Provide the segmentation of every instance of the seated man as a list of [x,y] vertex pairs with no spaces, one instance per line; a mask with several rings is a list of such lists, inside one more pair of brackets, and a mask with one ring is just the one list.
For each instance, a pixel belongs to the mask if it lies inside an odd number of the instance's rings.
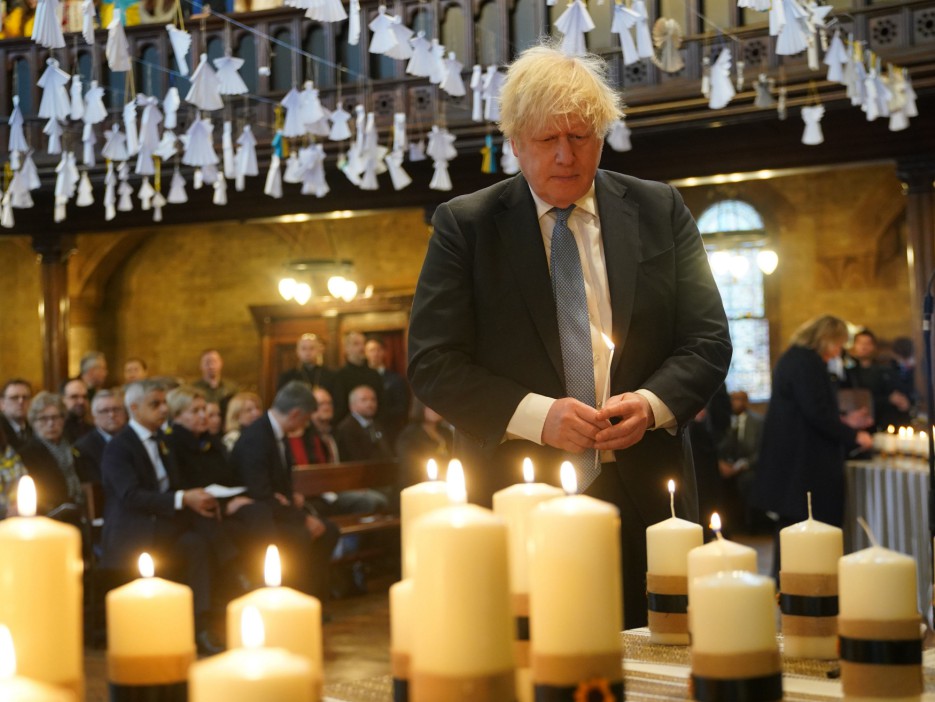
[[348,406],[351,413],[339,423],[335,432],[342,460],[349,461],[393,459],[393,452],[382,426],[376,418],[378,408],[377,393],[368,385],[359,385],[350,392]]
[[277,543],[286,553],[286,562],[293,565],[291,572],[286,568],[284,582],[323,600],[327,594],[330,558],[339,535],[336,526],[319,517],[311,505],[306,505],[304,497],[293,490],[292,471],[295,461],[288,443],[289,435],[305,428],[317,404],[308,384],[292,380],[277,392],[270,410],[244,428],[231,453],[230,460],[248,490],[248,494],[255,502],[246,518],[252,532],[266,543]]
[[91,411],[95,425],[93,430],[85,434],[75,442],[76,460],[76,467],[80,481],[99,484],[102,482],[100,468],[105,446],[112,438],[126,426],[128,420],[122,394],[118,391],[101,390],[96,393],[91,405]]
[[92,430],[93,426],[89,421],[88,415],[89,405],[89,394],[88,387],[81,378],[74,378],[64,382],[62,386],[62,399],[65,405],[66,411],[64,430],[65,437],[71,444],[75,444],[77,440]]
[[313,389],[320,387],[325,389],[334,397],[338,391],[338,382],[336,373],[323,365],[323,357],[325,348],[323,340],[315,334],[305,333],[299,339],[296,345],[297,367],[286,371],[281,374],[277,383],[277,389],[282,387],[290,381],[297,380],[308,383]]
[[129,424],[108,443],[104,451],[101,467],[105,496],[102,567],[131,574],[142,551],[153,553],[160,572],[168,577],[175,575],[193,590],[196,634],[196,644],[203,653],[219,651],[207,628],[213,588],[221,562],[231,560],[235,553],[219,526],[217,500],[201,488],[183,489],[174,458],[167,445],[161,429],[168,415],[165,390],[157,381],[143,380],[131,384],[126,388],[125,401],[130,417]]
[[29,409],[33,393],[29,382],[21,378],[14,378],[9,380],[4,384],[0,398],[0,427],[4,432],[11,446],[16,450],[33,438],[33,432],[28,422],[27,414]]

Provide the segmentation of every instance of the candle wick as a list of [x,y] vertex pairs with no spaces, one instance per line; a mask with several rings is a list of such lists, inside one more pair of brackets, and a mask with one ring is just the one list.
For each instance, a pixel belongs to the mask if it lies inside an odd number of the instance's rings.
[[812,506],[812,495],[811,491],[808,491],[807,494],[808,518],[809,522],[813,519]]
[[718,541],[724,541],[724,538],[722,534],[720,529],[716,529],[715,532],[716,537]]
[[672,516],[672,518],[675,518],[676,516],[674,504],[674,492],[670,492],[670,508]]
[[857,520],[859,524],[862,528],[866,534],[870,542],[873,547],[879,547],[879,544],[876,538],[869,525],[863,517],[858,517]]

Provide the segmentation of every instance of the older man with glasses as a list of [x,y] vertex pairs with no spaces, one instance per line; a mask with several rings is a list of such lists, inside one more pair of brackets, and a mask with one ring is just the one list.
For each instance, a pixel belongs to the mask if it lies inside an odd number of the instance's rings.
[[33,432],[27,420],[27,415],[32,397],[32,386],[26,379],[14,378],[6,382],[0,395],[0,426],[5,434],[11,446],[16,450],[33,438]]
[[105,447],[112,437],[125,427],[128,420],[122,394],[118,391],[106,390],[99,390],[95,395],[91,405],[91,412],[94,422],[94,429],[77,440],[74,446],[77,453],[76,466],[81,482],[101,483],[100,465]]

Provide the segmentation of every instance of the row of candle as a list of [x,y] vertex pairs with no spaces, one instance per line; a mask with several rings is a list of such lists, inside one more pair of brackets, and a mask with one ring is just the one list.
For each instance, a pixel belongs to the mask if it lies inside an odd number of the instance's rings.
[[885,432],[876,432],[873,436],[873,448],[878,452],[888,455],[904,455],[925,458],[929,457],[929,438],[925,431],[916,432],[913,427],[902,427],[896,428],[891,424]]

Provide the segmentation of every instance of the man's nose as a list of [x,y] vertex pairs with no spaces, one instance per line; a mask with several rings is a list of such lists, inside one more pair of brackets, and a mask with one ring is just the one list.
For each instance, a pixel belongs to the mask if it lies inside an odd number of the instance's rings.
[[562,136],[557,139],[556,146],[556,151],[555,158],[557,163],[566,164],[570,163],[574,161],[574,154],[569,138]]

